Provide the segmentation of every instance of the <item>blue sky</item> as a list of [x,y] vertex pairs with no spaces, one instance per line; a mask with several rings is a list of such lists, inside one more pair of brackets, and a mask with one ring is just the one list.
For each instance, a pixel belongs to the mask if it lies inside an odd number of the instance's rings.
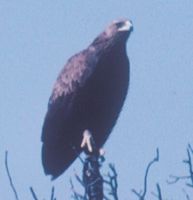
[[[43,174],[40,155],[41,149],[40,137],[42,124],[47,107],[48,99],[54,82],[59,72],[69,57],[88,46],[92,41],[112,20],[123,17],[131,19],[134,25],[134,31],[128,41],[127,50],[131,65],[131,80],[129,92],[122,112],[117,124],[105,146],[107,160],[103,167],[105,172],[108,161],[115,163],[119,176],[119,199],[137,199],[131,192],[131,188],[140,189],[143,182],[144,170],[148,162],[154,157],[156,148],[160,148],[160,162],[153,166],[149,179],[150,192],[155,190],[155,183],[159,182],[162,188],[164,198],[180,200],[185,196],[181,190],[185,185],[181,183],[174,186],[169,186],[165,183],[170,173],[183,175],[187,172],[181,161],[186,157],[185,149],[188,142],[192,144],[193,122],[193,36],[193,3],[189,0],[180,1],[174,0],[164,1],[158,0],[136,1],[132,0],[80,1],[74,0],[66,2],[59,0],[54,1],[46,0],[34,1],[24,0],[14,1],[0,0],[0,42],[1,46],[0,59],[0,89],[1,93],[0,100],[0,167],[0,192],[3,199],[13,199],[13,194],[10,188],[4,166],[4,151],[9,150],[9,165],[20,199],[32,199],[29,192],[29,186],[33,186],[40,199],[49,197],[51,185],[55,185],[58,200],[65,198],[69,200],[70,194],[69,176],[73,177],[74,169],[81,174],[81,166],[79,161],[75,162],[64,175],[53,182]],[[191,190],[187,190],[191,195]]]

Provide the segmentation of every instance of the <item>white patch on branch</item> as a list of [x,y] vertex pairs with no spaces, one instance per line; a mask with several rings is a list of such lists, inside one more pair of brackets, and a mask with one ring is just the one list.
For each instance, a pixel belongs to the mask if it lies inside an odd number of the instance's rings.
[[104,156],[105,154],[105,150],[102,148],[99,149],[99,154],[100,156]]

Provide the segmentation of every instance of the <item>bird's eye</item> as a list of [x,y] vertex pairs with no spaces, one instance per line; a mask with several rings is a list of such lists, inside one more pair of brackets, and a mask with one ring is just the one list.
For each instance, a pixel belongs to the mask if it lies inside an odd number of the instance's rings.
[[116,24],[117,28],[120,28],[124,26],[124,22],[117,22]]

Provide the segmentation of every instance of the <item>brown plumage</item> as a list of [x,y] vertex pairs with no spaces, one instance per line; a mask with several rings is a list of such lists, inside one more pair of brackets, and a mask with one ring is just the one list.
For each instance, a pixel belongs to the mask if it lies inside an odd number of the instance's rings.
[[125,20],[118,20],[120,21],[115,21],[102,32],[91,44],[88,48],[70,58],[59,75],[54,86],[53,91],[49,100],[48,109],[43,126],[42,135],[42,140],[43,144],[42,149],[42,160],[45,173],[51,175],[53,179],[56,178],[63,173],[82,151],[80,147],[84,130],[88,129],[93,135],[96,144],[99,148],[104,144],[116,122],[126,96],[129,82],[129,62],[126,53],[126,41],[132,29],[131,21]]

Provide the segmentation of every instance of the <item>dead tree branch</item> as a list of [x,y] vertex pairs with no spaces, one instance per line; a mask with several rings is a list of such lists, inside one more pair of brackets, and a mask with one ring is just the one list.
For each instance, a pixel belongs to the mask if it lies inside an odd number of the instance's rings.
[[51,196],[50,200],[56,200],[55,195],[55,189],[53,185],[51,192]]
[[81,149],[82,147],[86,156],[85,160],[80,159],[83,164],[83,168],[82,177],[81,179],[75,172],[75,177],[78,182],[79,182],[81,186],[83,186],[85,190],[85,194],[83,195],[79,194],[75,189],[72,180],[70,180],[71,189],[73,193],[72,198],[75,200],[103,200],[103,179],[100,173],[100,169],[102,161],[101,157],[100,150],[95,144],[94,140],[90,131],[86,130],[85,130],[83,134],[83,139],[81,145]]
[[20,200],[19,199],[15,186],[14,186],[12,178],[9,170],[8,163],[8,151],[6,151],[5,154],[5,166],[9,181],[11,188],[14,194],[16,200]]
[[170,180],[167,180],[167,183],[170,184],[174,184],[181,180],[185,180],[190,178],[190,176],[181,176],[169,175]]
[[188,144],[188,146],[186,150],[187,154],[187,156],[188,158],[184,160],[183,161],[184,164],[188,166],[188,173],[190,173],[186,176],[181,176],[171,175],[169,176],[170,180],[167,180],[167,183],[170,184],[174,184],[181,180],[190,180],[190,183],[186,183],[186,185],[192,188],[193,186],[193,167],[192,160],[193,154],[193,150],[190,144]]
[[100,154],[100,150],[96,145],[91,133],[87,130],[85,130],[83,134],[83,138],[81,146],[83,148],[86,155],[86,158],[84,162],[83,171],[83,178],[82,178],[85,190],[85,193],[88,199],[91,200],[103,200],[103,179],[100,173],[100,169],[101,165],[100,159],[101,155]]
[[156,184],[158,195],[158,199],[161,200],[162,200],[162,197],[161,188],[159,184],[159,183]]
[[153,195],[159,199],[157,200],[163,200],[161,190],[161,188],[158,182],[156,185],[157,190],[157,194],[156,195],[153,191],[152,194]]
[[82,195],[77,192],[76,191],[74,187],[74,183],[73,185],[72,179],[70,179],[70,183],[72,192],[73,192],[72,197],[74,200],[88,200],[85,194],[84,196]]
[[183,191],[186,197],[186,200],[190,200],[190,196],[189,195],[186,191],[185,189],[181,190]]
[[33,200],[38,200],[37,196],[34,191],[32,187],[30,187],[30,191],[32,195],[32,197],[35,199]]
[[[33,188],[32,187],[28,188],[30,189],[30,192],[34,200],[39,200]],[[51,193],[50,200],[56,200],[55,194],[55,190],[54,185],[51,190]]]
[[189,171],[189,173],[191,184],[187,183],[186,185],[190,187],[193,187],[193,173],[192,158],[193,153],[190,143],[187,148],[187,152],[188,158],[187,160],[184,160],[184,163],[188,165]]
[[[118,176],[114,165],[113,164],[109,164],[109,167],[111,171],[106,175],[107,179],[108,180],[104,180],[104,183],[111,188],[109,189],[108,194],[112,196],[114,200],[118,200],[118,196],[117,192],[118,188],[117,176]],[[108,199],[108,197],[104,197],[107,199]]]
[[91,154],[89,155],[88,155],[85,161],[83,169],[83,180],[85,188],[85,192],[87,195],[89,200],[102,200],[103,198],[103,179],[100,173],[100,169],[99,171],[100,165],[98,159],[99,156],[96,154]]
[[159,150],[157,147],[156,152],[156,157],[150,162],[149,163],[147,167],[145,172],[144,183],[143,191],[139,192],[138,192],[134,189],[132,189],[132,192],[139,197],[139,200],[144,200],[145,198],[145,196],[147,192],[147,185],[148,175],[151,167],[154,163],[159,161]]

